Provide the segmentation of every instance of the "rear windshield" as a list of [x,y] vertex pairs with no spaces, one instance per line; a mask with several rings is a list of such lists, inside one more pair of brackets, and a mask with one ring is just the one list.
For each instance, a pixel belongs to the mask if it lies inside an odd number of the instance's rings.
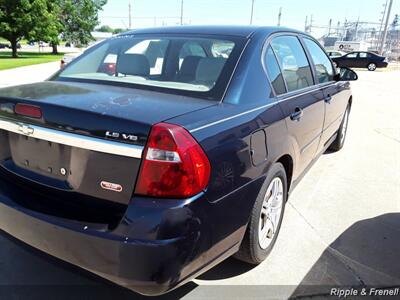
[[137,88],[155,90],[193,96],[197,96],[215,100],[220,100],[225,90],[244,45],[245,41],[240,39],[229,37],[213,37],[157,36],[138,36],[128,35],[114,37],[88,50],[80,57],[76,59],[57,75],[56,80],[83,81],[117,85],[128,85]]

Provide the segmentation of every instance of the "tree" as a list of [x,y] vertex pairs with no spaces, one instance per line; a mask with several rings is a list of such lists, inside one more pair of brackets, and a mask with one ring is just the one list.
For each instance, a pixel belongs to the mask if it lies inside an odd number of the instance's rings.
[[12,55],[14,58],[18,57],[17,50],[18,42],[23,38],[36,38],[36,35],[47,35],[44,30],[53,27],[49,25],[54,21],[53,16],[49,10],[48,0],[0,0],[0,36],[6,39],[10,42],[12,50]]
[[91,33],[99,23],[98,18],[98,13],[107,2],[107,0],[52,0],[53,4],[58,8],[56,10],[60,26],[58,33],[49,40],[53,47],[53,53],[57,53],[57,45],[59,44],[60,35],[63,40],[69,41],[74,43],[86,45],[93,40]]
[[58,5],[54,2],[50,0],[47,0],[47,7],[48,15],[45,21],[41,22],[39,27],[37,25],[33,33],[34,39],[38,41],[44,41],[49,42],[53,47],[53,54],[57,54],[57,46],[60,41],[59,36],[60,38],[60,32],[62,29],[62,24],[59,18],[60,10]]
[[114,31],[112,27],[111,29],[111,27],[107,25],[104,25],[96,29],[96,30],[100,32],[113,33]]

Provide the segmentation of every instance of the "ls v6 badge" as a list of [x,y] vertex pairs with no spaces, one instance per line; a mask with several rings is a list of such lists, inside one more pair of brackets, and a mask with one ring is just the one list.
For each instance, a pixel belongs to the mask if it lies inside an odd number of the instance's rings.
[[121,133],[109,131],[108,130],[105,134],[106,138],[119,139],[127,141],[138,141],[138,137],[134,135],[130,134]]

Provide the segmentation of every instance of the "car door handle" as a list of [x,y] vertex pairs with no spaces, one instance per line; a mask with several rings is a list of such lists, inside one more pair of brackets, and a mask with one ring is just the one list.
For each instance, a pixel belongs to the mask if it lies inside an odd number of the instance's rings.
[[301,108],[297,107],[296,107],[294,112],[290,115],[290,119],[293,121],[300,121],[301,117],[302,119],[303,114],[303,110]]
[[325,99],[325,102],[329,104],[331,103],[332,97],[330,94],[328,94]]

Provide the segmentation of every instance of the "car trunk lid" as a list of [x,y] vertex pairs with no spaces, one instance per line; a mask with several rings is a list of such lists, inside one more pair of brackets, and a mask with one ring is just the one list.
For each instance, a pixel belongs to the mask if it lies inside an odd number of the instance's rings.
[[[9,88],[0,90],[0,155],[0,166],[4,171],[32,184],[56,191],[71,199],[73,194],[94,199],[99,199],[124,205],[128,204],[132,196],[140,165],[142,152],[152,125],[192,111],[215,105],[215,102],[155,92],[101,85],[63,82],[45,82],[36,84]],[[42,118],[34,118],[15,113],[15,107],[18,103],[40,107]]]

